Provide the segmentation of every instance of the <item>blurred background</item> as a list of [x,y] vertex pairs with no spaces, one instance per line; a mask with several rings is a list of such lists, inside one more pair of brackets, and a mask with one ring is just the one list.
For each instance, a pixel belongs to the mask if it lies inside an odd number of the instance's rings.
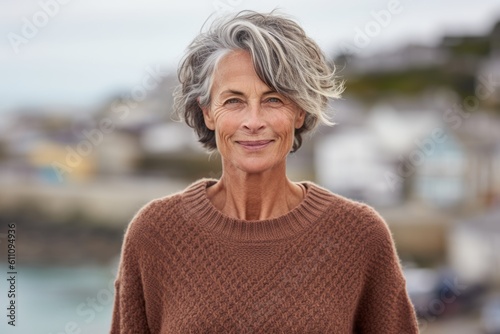
[[[200,177],[220,177],[219,156],[205,153],[189,127],[172,119],[172,91],[176,85],[176,67],[188,43],[194,38],[207,18],[245,9],[268,11],[277,8],[295,17],[323,49],[347,84],[344,98],[333,103],[335,127],[320,127],[289,160],[289,177],[294,180],[311,180],[341,195],[371,204],[381,213],[391,228],[407,279],[408,290],[419,315],[422,333],[500,333],[500,3],[496,0],[422,2],[403,0],[320,1],[226,0],[169,2],[152,0],[98,1],[42,0],[38,1],[0,1],[0,260],[1,278],[7,275],[7,224],[17,224],[18,316],[15,329],[2,320],[1,333],[106,333],[110,327],[113,287],[124,230],[135,212],[151,199],[179,191]],[[3,297],[8,289],[5,277],[0,279],[0,292]]]

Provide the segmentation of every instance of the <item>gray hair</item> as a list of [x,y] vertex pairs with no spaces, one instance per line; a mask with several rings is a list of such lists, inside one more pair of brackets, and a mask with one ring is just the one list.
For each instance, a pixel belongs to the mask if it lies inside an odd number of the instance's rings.
[[302,133],[312,130],[319,124],[332,125],[326,113],[329,98],[339,98],[343,90],[343,84],[337,80],[334,67],[330,67],[318,45],[306,35],[303,29],[294,21],[273,11],[267,14],[250,11],[243,11],[235,15],[225,16],[215,21],[206,32],[200,33],[190,44],[178,70],[179,85],[174,93],[174,112],[190,126],[195,129],[201,143],[210,150],[216,150],[215,132],[206,127],[201,107],[211,105],[210,93],[213,81],[213,73],[221,59],[231,51],[242,50],[248,51],[251,55],[257,75],[267,86],[288,98],[306,112],[305,120],[302,128],[296,129],[292,152],[296,151],[302,144]]

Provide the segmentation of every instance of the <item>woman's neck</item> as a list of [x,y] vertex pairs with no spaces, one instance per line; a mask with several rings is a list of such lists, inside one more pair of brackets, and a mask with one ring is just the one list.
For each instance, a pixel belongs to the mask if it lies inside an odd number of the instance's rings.
[[265,171],[267,172],[257,174],[237,173],[224,172],[218,182],[207,189],[208,198],[212,201],[213,205],[229,217],[245,220],[263,220],[277,217],[285,214],[293,209],[300,203],[304,196],[304,192],[301,186],[290,181],[287,177],[285,171]]

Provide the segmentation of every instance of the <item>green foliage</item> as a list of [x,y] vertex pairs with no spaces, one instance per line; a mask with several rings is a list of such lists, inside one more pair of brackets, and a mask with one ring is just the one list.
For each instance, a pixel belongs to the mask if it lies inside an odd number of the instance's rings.
[[418,95],[427,90],[442,87],[452,88],[461,96],[474,95],[474,78],[472,74],[460,73],[451,71],[446,68],[432,67],[423,69],[409,69],[405,71],[395,72],[370,73],[363,75],[347,79],[346,84],[346,92],[356,95],[367,100],[375,100],[383,97],[387,97],[399,95],[414,96]]
[[[434,89],[443,88],[453,90],[463,99],[475,95],[476,81],[476,76],[481,65],[492,53],[495,47],[500,47],[498,41],[500,37],[500,20],[490,33],[484,36],[461,36],[445,37],[440,45],[436,46],[437,50],[448,56],[447,61],[442,65],[429,65],[425,67],[409,67],[405,69],[387,69],[375,70],[365,73],[348,75],[344,78],[346,82],[346,93],[369,103],[385,98],[400,97],[414,98]],[[354,55],[340,54],[334,59],[339,69],[349,68],[349,59]],[[495,109],[500,113],[500,105],[490,101],[489,108]]]
[[3,161],[7,159],[7,146],[5,142],[4,141],[0,141],[0,161]]
[[[491,45],[489,40],[485,37],[464,37],[457,39],[454,43],[450,43],[447,47],[451,53],[455,56],[468,56],[485,57],[489,55],[491,51]],[[447,43],[445,38],[444,45],[448,44]]]

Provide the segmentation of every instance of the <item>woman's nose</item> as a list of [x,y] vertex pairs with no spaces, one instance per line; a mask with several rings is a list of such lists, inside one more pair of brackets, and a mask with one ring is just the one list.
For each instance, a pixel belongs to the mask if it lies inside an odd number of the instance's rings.
[[253,104],[248,106],[248,110],[246,111],[242,125],[246,129],[252,132],[256,132],[261,129],[265,128],[265,122],[260,104]]

